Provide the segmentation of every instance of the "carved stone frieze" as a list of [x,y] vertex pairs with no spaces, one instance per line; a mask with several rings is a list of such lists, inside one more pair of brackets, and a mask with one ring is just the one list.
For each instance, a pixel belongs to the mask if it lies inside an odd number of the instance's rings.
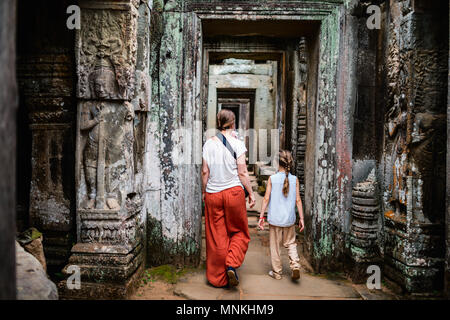
[[[78,97],[82,99],[92,99],[129,100],[134,93],[135,79],[135,71],[137,52],[137,23],[138,13],[134,1],[119,1],[106,8],[109,2],[99,1],[82,1],[81,29],[77,35],[77,47]],[[108,73],[108,82],[104,84],[109,87],[108,93],[99,96],[95,89],[98,73]]]

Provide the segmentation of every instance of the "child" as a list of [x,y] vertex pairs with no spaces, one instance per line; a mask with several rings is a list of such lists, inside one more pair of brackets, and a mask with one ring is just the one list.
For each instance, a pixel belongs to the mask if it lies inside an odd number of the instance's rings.
[[300,220],[299,224],[300,232],[304,231],[304,221],[301,197],[299,191],[299,182],[297,177],[289,173],[293,163],[292,155],[289,151],[281,150],[279,156],[279,168],[278,172],[269,178],[265,195],[263,201],[258,226],[264,231],[264,214],[269,204],[268,217],[268,222],[270,226],[270,246],[272,270],[268,274],[279,281],[282,276],[282,267],[279,250],[279,243],[282,242],[284,247],[288,249],[288,253],[290,261],[290,267],[292,271],[292,279],[297,281],[300,277],[300,267],[296,241],[295,226],[296,217],[295,210],[296,204],[300,216]]

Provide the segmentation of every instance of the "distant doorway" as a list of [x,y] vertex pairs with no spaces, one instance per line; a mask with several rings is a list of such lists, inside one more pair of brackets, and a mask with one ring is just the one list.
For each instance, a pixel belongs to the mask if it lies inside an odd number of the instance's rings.
[[235,115],[236,121],[236,131],[238,132],[239,136],[244,138],[247,149],[249,151],[249,136],[245,133],[251,128],[253,128],[254,117],[253,117],[255,98],[255,90],[218,90],[217,95],[217,112],[223,109],[231,110]]

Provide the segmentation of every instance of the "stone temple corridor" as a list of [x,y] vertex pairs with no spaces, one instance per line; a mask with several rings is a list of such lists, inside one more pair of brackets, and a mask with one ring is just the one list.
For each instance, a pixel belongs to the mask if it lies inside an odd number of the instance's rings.
[[[393,300],[398,299],[448,299],[450,280],[450,204],[449,2],[437,0],[33,0],[0,1],[0,299],[101,300],[210,299],[214,300],[319,299]],[[208,138],[216,135],[218,111],[231,110],[236,117],[236,135],[245,145],[247,166],[257,199],[255,208],[247,208],[252,240],[243,266],[239,270],[243,280],[237,290],[216,289],[205,284],[204,204],[202,200],[202,147]],[[306,230],[297,234],[298,251],[301,257],[302,279],[296,284],[287,276],[279,281],[269,278],[270,262],[267,232],[255,229],[268,178],[278,171],[277,156],[280,149],[289,150],[294,158],[290,172],[299,178]],[[371,270],[379,275],[380,289],[368,289]]]

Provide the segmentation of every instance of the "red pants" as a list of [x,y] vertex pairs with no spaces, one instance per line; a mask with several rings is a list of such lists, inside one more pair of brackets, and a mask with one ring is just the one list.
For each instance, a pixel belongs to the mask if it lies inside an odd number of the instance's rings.
[[205,221],[206,243],[206,273],[208,281],[214,286],[219,287],[225,286],[229,283],[226,273],[226,267],[230,266],[236,268],[240,267],[244,260],[250,239],[244,191],[242,187],[234,187],[218,193],[207,193],[205,196]]

